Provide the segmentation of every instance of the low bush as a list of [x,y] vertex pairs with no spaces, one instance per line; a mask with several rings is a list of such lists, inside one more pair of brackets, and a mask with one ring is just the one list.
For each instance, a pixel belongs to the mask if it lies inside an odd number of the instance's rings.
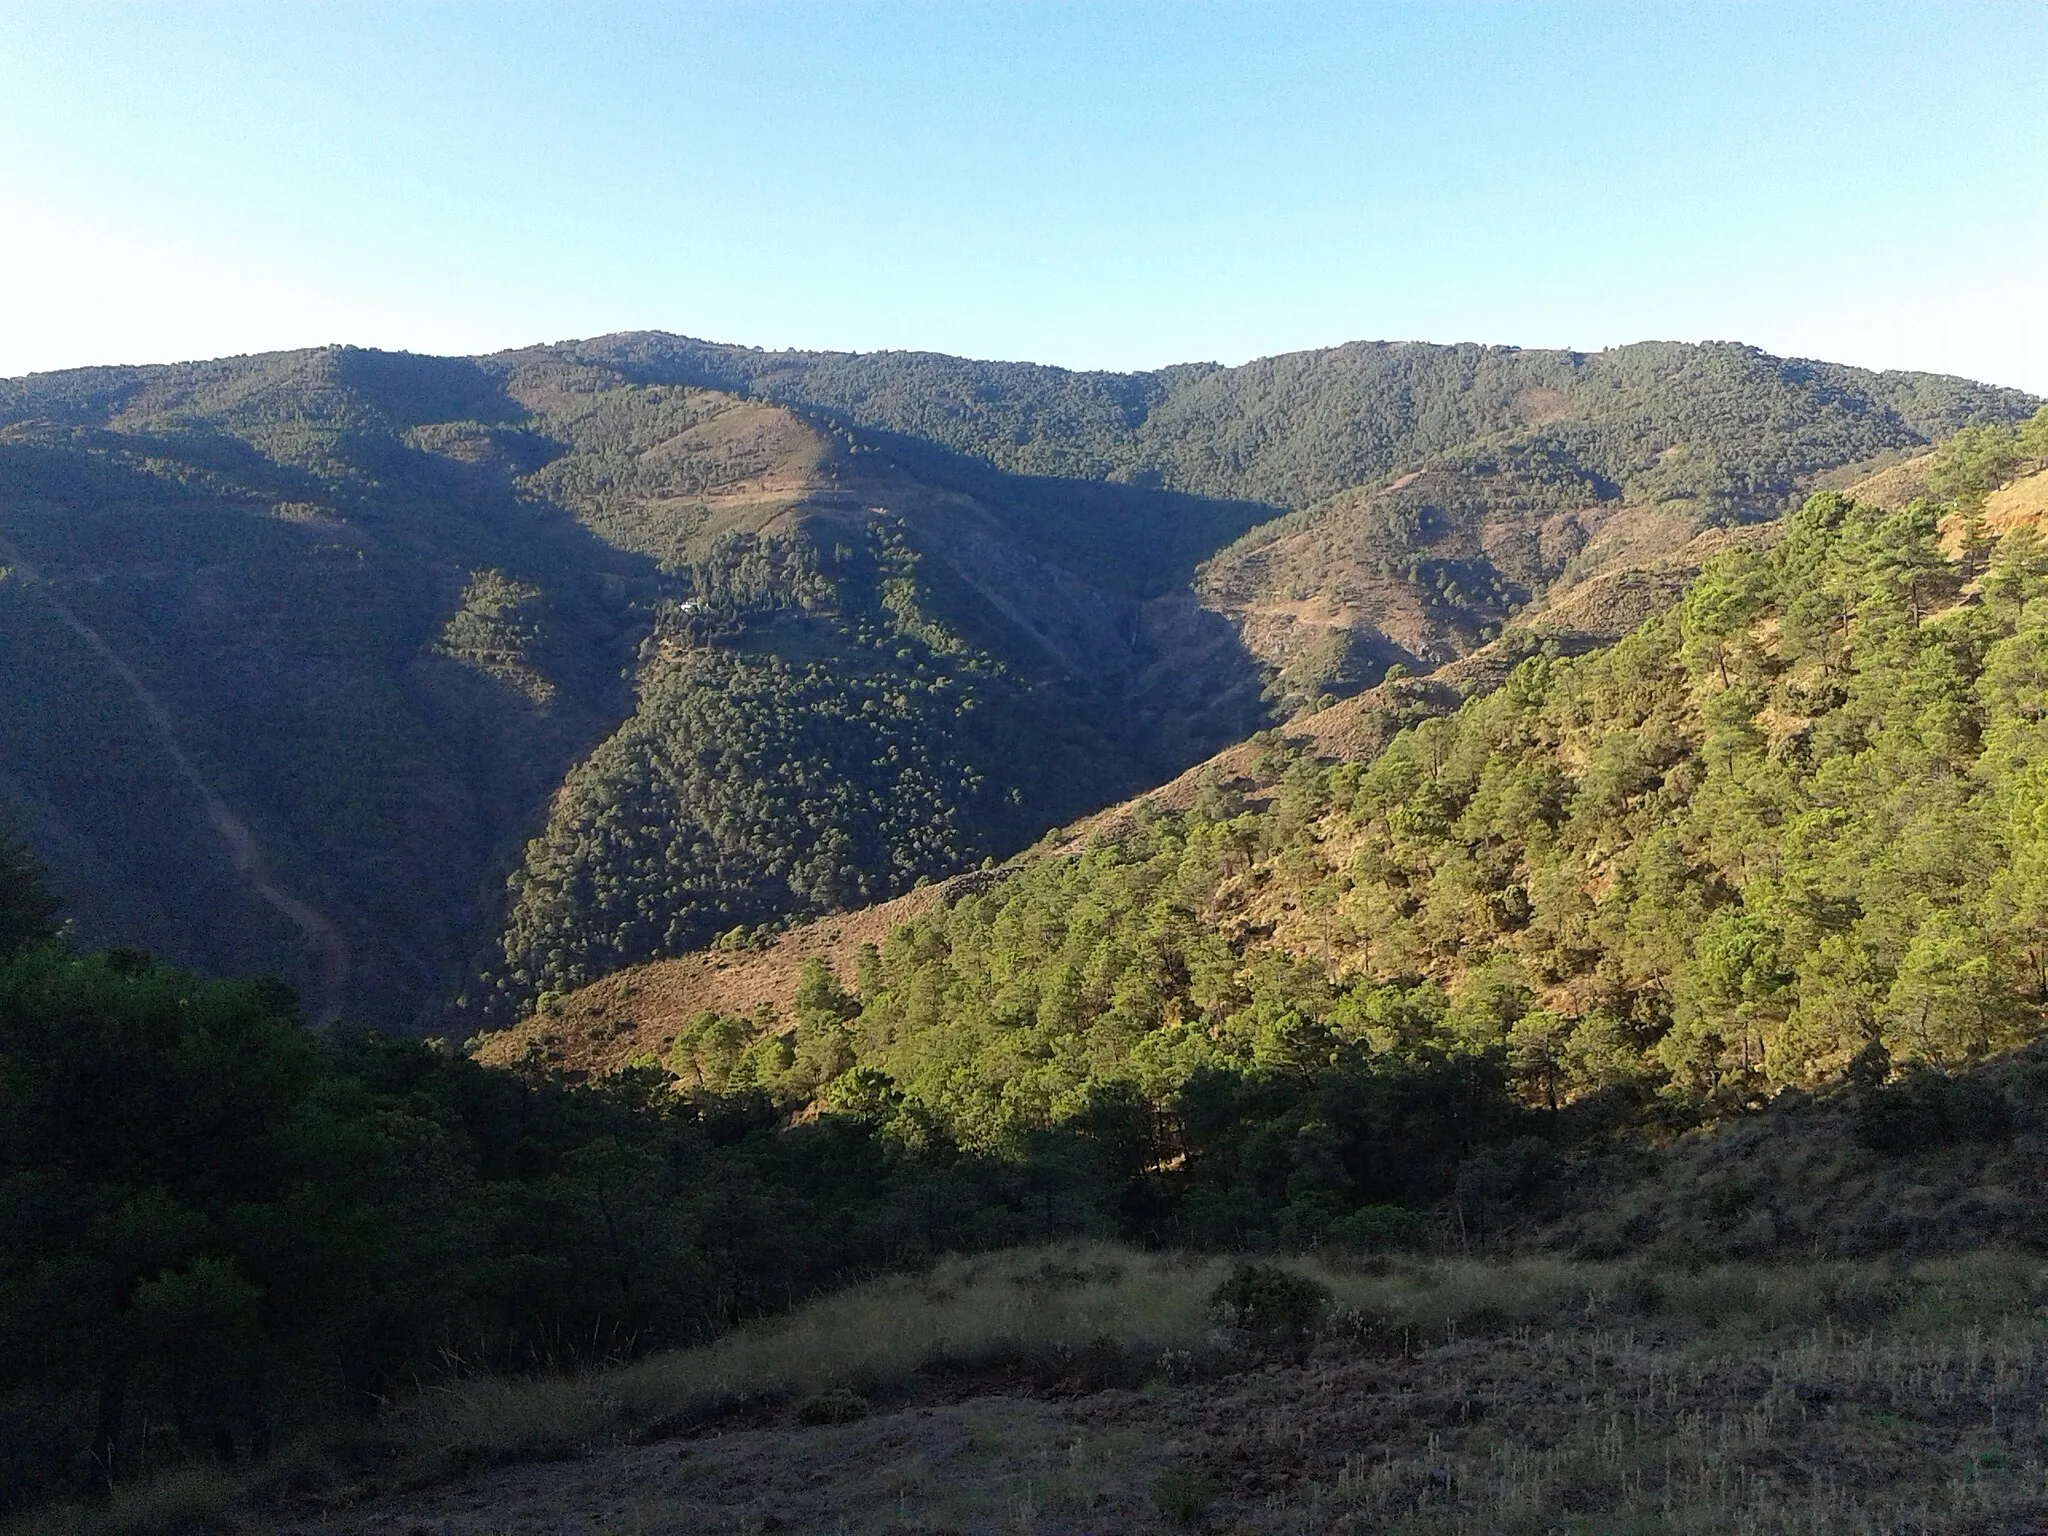
[[1176,1528],[1193,1529],[1205,1525],[1216,1501],[1216,1488],[1206,1477],[1183,1468],[1173,1467],[1162,1473],[1154,1483],[1152,1494],[1154,1504],[1163,1518]]
[[1220,1323],[1253,1347],[1267,1348],[1298,1345],[1314,1337],[1332,1305],[1332,1292],[1327,1285],[1295,1270],[1268,1264],[1242,1264],[1212,1293],[1211,1302]]

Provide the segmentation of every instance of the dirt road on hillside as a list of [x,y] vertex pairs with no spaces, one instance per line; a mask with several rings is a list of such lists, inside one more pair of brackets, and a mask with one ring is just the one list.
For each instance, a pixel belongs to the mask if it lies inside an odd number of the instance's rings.
[[139,702],[158,737],[161,747],[201,800],[210,823],[225,844],[233,866],[258,897],[289,919],[316,955],[317,991],[311,1011],[314,1027],[326,1028],[340,1018],[350,962],[347,942],[336,924],[308,903],[280,887],[271,876],[265,854],[252,829],[211,787],[186,749],[172,717],[157,696],[101,635],[71,609],[33,564],[25,560],[11,543],[0,537],[0,556],[39,589],[58,617],[111,668]]

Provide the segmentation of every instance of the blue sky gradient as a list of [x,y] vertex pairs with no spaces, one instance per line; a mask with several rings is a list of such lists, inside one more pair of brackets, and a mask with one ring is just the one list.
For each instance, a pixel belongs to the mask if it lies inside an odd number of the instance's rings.
[[1263,355],[1366,336],[1594,348],[1648,337],[1725,338],[1858,364],[1951,370],[2048,392],[2048,3],[1924,5],[716,5],[14,4],[0,2],[0,375],[93,362],[161,360],[338,340],[430,351],[475,351],[641,326],[769,346],[913,347],[1115,369]]

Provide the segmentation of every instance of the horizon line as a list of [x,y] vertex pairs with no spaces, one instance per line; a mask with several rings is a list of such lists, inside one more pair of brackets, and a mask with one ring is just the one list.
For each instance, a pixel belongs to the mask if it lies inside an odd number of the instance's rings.
[[919,357],[1037,369],[1080,377],[1134,378],[1194,367],[1231,371],[1280,360],[1359,347],[1424,347],[1445,350],[1468,348],[1507,353],[1550,353],[1582,359],[1645,346],[1734,347],[1782,362],[1823,364],[1872,375],[1917,375],[1958,380],[2044,399],[2027,387],[1930,368],[1904,367],[1876,368],[1815,356],[1774,353],[1759,345],[1733,338],[1710,337],[1692,341],[1668,337],[1646,337],[1594,347],[1540,346],[1471,340],[1435,341],[1420,337],[1396,338],[1351,337],[1336,342],[1257,355],[1235,363],[1212,359],[1182,359],[1142,368],[1089,368],[1027,358],[982,356],[923,347],[838,348],[793,346],[775,347],[713,339],[655,327],[640,327],[524,343],[476,352],[439,352],[338,341],[150,361],[85,363],[0,376],[0,383],[11,384],[92,372],[157,370],[322,352],[366,352],[384,355],[482,362],[528,352],[585,346],[634,337],[652,337],[772,357]]

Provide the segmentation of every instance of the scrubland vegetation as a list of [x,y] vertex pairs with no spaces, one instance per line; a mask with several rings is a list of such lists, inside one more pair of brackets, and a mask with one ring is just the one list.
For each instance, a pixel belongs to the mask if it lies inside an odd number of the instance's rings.
[[1752,1531],[1838,1532],[1994,1529],[2040,1510],[2048,1274],[2036,1258],[1988,1252],[1954,1260],[1780,1265],[1308,1258],[1254,1266],[1088,1243],[944,1260],[919,1274],[878,1280],[698,1349],[541,1382],[462,1377],[397,1401],[374,1427],[331,1431],[244,1475],[215,1470],[114,1500],[90,1529],[160,1530],[176,1512],[266,1508],[280,1527],[307,1531],[384,1530],[396,1518],[451,1531],[571,1529],[599,1514],[612,1528],[653,1532],[748,1530]]

